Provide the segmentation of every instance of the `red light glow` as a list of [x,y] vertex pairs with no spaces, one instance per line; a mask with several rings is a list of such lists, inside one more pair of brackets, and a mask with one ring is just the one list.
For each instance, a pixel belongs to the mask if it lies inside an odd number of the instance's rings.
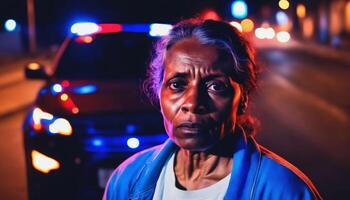
[[121,32],[122,30],[122,25],[120,24],[99,24],[100,29],[99,30],[97,33],[106,33]]
[[78,114],[79,113],[79,109],[76,107],[75,106],[72,110],[73,115],[74,114]]
[[69,87],[70,84],[68,80],[63,80],[65,81],[62,81],[61,85],[64,87]]
[[207,20],[220,20],[220,18],[218,14],[213,10],[206,10],[206,12],[205,10],[201,16],[202,19]]

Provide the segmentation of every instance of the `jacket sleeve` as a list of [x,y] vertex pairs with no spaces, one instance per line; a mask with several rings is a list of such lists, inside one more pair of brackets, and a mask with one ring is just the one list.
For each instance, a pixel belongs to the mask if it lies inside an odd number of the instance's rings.
[[120,200],[129,199],[130,196],[134,188],[137,183],[146,164],[151,158],[157,147],[152,147],[154,148],[147,149],[138,153],[137,153],[129,158],[120,165],[118,167],[112,174],[106,186],[104,193],[103,200]]
[[257,181],[254,193],[254,199],[266,199],[273,200],[277,199],[292,200],[323,200],[316,188],[308,177],[304,174],[301,171],[291,164],[275,154],[263,148],[263,158],[261,164]]

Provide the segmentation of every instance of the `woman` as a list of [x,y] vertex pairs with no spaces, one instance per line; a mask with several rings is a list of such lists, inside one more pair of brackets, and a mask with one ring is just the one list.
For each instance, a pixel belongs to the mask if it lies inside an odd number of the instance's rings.
[[251,48],[239,32],[227,23],[209,20],[205,21],[191,19],[179,23],[171,30],[170,34],[159,41],[155,50],[155,55],[148,70],[148,78],[145,83],[147,93],[160,108],[163,118],[165,129],[170,138],[163,144],[141,152],[131,157],[117,168],[111,177],[105,191],[104,199],[210,199],[321,199],[320,195],[307,177],[291,164],[256,143],[253,138],[254,130],[254,121],[246,111],[248,103],[248,96],[256,86],[258,68]]

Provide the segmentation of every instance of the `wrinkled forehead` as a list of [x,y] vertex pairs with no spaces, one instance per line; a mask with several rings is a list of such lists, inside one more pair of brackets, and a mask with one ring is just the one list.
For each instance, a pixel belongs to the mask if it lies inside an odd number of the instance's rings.
[[165,66],[171,65],[172,67],[176,66],[184,68],[193,67],[209,68],[212,70],[218,70],[223,71],[228,74],[233,69],[232,66],[233,62],[231,56],[225,51],[219,48],[215,45],[202,44],[201,42],[194,38],[187,38],[176,42],[176,43],[167,50],[165,58]]

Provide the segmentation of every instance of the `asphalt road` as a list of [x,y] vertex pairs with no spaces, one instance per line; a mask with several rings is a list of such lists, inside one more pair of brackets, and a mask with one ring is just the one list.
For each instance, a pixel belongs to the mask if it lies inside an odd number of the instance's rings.
[[[325,199],[344,199],[347,195],[349,187],[346,183],[350,176],[350,133],[350,65],[347,58],[339,57],[337,52],[332,50],[326,51],[315,51],[311,48],[305,48],[301,45],[292,45],[285,47],[260,44],[258,54],[260,62],[265,68],[261,78],[260,88],[251,99],[252,104],[251,111],[261,120],[261,129],[256,137],[259,142],[290,161],[303,171],[315,184]],[[1,178],[0,185],[0,199],[26,200],[26,183],[22,137],[21,132],[21,124],[28,108],[35,97],[37,91],[43,82],[38,81],[28,81],[24,79],[22,71],[24,64],[28,59],[22,58],[14,61],[6,66],[0,66],[0,174]]]
[[350,110],[350,63],[347,58],[333,57],[329,54],[312,48],[308,49],[300,45],[287,48],[265,47],[259,49],[258,54],[261,64],[265,67],[260,87],[253,101],[252,111],[262,123],[261,130],[256,137],[259,142],[285,158],[303,171],[314,183],[325,199],[346,199],[350,186],[346,183],[350,176]]

